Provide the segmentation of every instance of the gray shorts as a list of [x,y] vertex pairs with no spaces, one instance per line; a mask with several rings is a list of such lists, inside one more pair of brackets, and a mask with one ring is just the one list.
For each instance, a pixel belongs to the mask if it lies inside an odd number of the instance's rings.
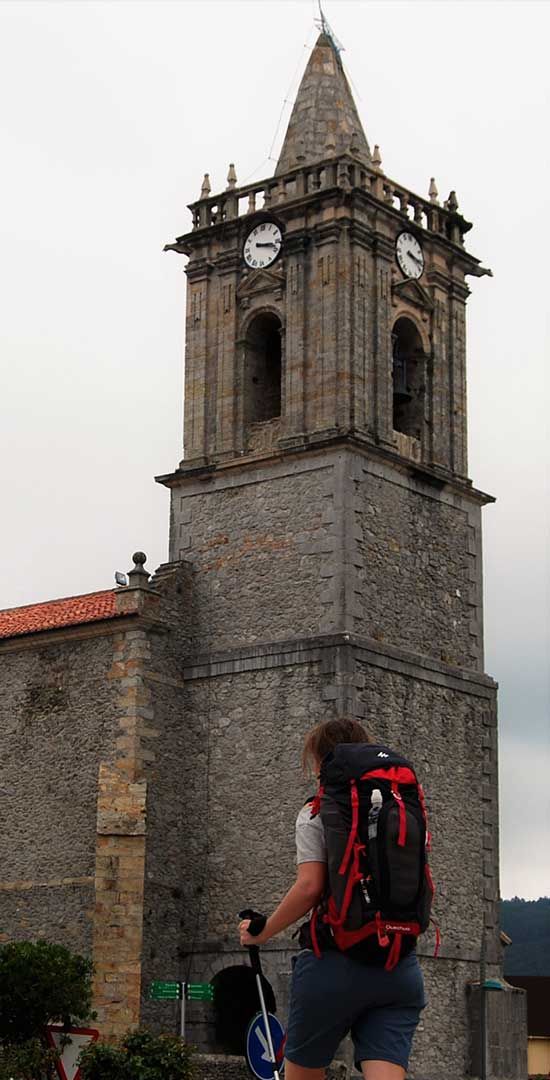
[[342,1039],[350,1032],[353,1041],[355,1062],[358,1069],[363,1060],[382,1060],[407,1068],[414,1033],[426,1003],[422,973],[415,952],[410,953],[391,971],[358,963],[337,950],[327,950],[318,958],[307,948],[294,957],[286,1048],[285,1055],[290,1061],[307,1068],[323,1068],[330,1064]]

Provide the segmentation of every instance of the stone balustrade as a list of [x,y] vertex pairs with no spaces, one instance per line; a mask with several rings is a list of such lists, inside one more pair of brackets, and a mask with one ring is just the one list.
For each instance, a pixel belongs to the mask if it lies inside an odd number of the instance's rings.
[[331,158],[314,165],[299,167],[282,176],[261,180],[239,187],[234,182],[223,192],[217,195],[207,195],[189,206],[193,219],[193,230],[203,229],[262,210],[268,211],[321,190],[336,188],[346,190],[359,189],[365,191],[372,199],[392,208],[417,227],[442,236],[459,246],[463,246],[463,236],[472,227],[457,211],[458,205],[454,191],[443,206],[432,198],[422,198],[391,180],[378,168],[368,168],[346,155],[339,158]]

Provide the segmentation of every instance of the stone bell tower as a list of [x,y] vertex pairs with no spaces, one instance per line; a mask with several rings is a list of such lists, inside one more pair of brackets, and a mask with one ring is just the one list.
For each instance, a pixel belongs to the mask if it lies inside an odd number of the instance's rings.
[[[490,500],[468,480],[466,420],[465,333],[466,276],[490,273],[463,246],[470,225],[460,213],[454,191],[442,205],[433,180],[426,199],[385,176],[378,147],[369,148],[336,47],[329,34],[321,33],[303,76],[274,177],[239,187],[231,165],[225,190],[213,195],[206,174],[200,199],[191,205],[192,229],[167,248],[187,256],[184,458],[174,473],[157,478],[172,490],[170,562],[187,564],[189,586],[183,598],[191,629],[184,657],[186,754],[180,777],[185,808],[181,839],[188,865],[177,935],[178,975],[204,979],[242,960],[235,936],[235,913],[246,903],[270,910],[293,880],[293,821],[306,791],[298,760],[303,733],[314,723],[343,711],[362,718],[374,736],[411,755],[427,790],[435,844],[432,858],[443,944],[437,960],[429,936],[420,943],[430,1002],[416,1045],[414,1067],[417,1076],[459,1078],[475,1070],[477,1031],[469,986],[478,976],[481,941],[485,939],[490,972],[499,973],[496,687],[483,672],[481,507]],[[267,970],[284,998],[292,941],[283,935],[265,949]],[[515,1076],[514,1066],[494,1048],[491,1068],[496,1076]],[[213,1046],[207,1013],[189,1037]],[[501,1029],[511,1026],[512,995],[500,994]]]

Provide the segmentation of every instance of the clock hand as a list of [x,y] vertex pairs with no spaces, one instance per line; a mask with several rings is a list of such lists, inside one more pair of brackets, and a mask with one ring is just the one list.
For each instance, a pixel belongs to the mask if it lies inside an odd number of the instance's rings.
[[257,247],[276,247],[276,244],[272,242],[261,242],[257,241],[256,244]]
[[410,250],[408,252],[407,250],[407,255],[415,261],[418,265],[422,265],[422,261],[419,257],[415,256]]

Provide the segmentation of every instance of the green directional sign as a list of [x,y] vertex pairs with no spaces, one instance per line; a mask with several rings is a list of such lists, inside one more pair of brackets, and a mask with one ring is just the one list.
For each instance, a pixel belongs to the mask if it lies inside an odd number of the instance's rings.
[[149,998],[153,1000],[178,1000],[182,998],[182,983],[174,981],[157,981],[151,981],[149,989]]
[[186,998],[190,1001],[201,1001],[212,1002],[214,998],[214,987],[209,983],[200,983],[194,984],[188,983],[186,986]]

